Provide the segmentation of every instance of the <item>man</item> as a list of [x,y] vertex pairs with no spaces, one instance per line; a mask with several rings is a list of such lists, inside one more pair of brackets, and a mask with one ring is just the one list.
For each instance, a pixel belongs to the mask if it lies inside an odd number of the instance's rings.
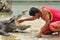
[[[58,26],[58,23],[60,23],[60,10],[54,9],[56,8],[45,7],[41,7],[40,9],[33,7],[29,10],[29,15],[32,16],[32,17],[24,19],[19,20],[16,22],[21,23],[25,21],[32,21],[36,19],[39,19],[41,17],[46,23],[45,24],[41,29],[41,31],[34,37],[40,38],[42,34],[48,33],[52,31],[56,32],[57,31],[59,33],[60,33],[60,28],[59,30],[60,26]],[[59,35],[60,35],[60,34],[59,34]]]

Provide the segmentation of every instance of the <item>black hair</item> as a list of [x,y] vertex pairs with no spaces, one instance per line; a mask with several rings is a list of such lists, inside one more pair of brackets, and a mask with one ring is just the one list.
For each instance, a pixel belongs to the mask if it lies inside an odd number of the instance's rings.
[[35,14],[40,12],[41,11],[37,8],[33,7],[31,9],[30,7],[29,14],[31,16],[35,16]]

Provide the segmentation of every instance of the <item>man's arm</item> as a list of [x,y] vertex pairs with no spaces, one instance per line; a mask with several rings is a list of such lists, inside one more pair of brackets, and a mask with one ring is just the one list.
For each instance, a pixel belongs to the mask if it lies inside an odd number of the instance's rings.
[[45,15],[45,19],[44,20],[46,23],[46,25],[50,25],[50,20],[49,11],[48,13],[47,9],[44,9],[43,11]]
[[48,11],[44,10],[45,17],[44,20],[46,23],[45,24],[41,29],[41,33],[43,33],[49,28],[50,22],[50,18],[48,13],[50,13]]
[[25,21],[32,21],[36,19],[38,19],[34,16],[29,18],[23,19]]
[[25,19],[18,20],[17,22],[22,23],[20,22],[28,21],[32,21],[36,19],[38,18],[34,16],[33,16]]

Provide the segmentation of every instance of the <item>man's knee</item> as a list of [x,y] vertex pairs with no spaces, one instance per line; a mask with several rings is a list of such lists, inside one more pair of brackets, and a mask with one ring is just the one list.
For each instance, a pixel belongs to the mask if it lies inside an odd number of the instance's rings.
[[58,31],[59,27],[58,24],[60,24],[60,21],[55,21],[57,22],[52,22],[49,27],[50,27],[50,30],[54,31]]

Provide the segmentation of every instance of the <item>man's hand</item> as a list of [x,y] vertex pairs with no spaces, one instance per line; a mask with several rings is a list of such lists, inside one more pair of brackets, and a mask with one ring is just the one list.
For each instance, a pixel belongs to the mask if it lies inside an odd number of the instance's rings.
[[18,20],[17,22],[18,24],[24,22],[24,20]]

